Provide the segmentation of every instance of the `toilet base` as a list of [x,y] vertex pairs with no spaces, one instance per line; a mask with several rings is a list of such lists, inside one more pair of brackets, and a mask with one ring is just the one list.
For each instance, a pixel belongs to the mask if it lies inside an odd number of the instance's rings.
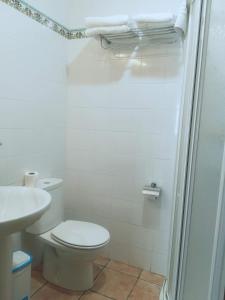
[[87,255],[79,254],[80,253],[73,254],[69,252],[57,249],[48,245],[47,244],[44,253],[43,274],[44,278],[51,283],[64,288],[76,291],[84,291],[90,289],[93,285],[94,280],[93,269],[93,262],[94,258],[92,254],[87,260]]

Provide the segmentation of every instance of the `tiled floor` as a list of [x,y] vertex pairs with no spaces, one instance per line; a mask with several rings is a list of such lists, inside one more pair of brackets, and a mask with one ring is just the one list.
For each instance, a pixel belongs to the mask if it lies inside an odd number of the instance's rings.
[[111,299],[118,300],[158,300],[159,298],[160,290],[162,286],[164,278],[160,275],[144,271],[138,268],[115,261],[111,261],[108,259],[100,256],[95,262],[94,269],[95,267],[95,282],[93,287],[90,291],[84,292],[73,292],[52,285],[48,283],[42,278],[40,269],[36,269],[32,271],[32,300],[107,300]]

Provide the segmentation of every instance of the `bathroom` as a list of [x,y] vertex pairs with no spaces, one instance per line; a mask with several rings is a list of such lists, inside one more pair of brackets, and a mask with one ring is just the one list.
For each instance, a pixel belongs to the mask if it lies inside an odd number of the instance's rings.
[[[25,229],[10,235],[12,251],[22,250],[32,255],[31,300],[57,299],[108,300],[206,299],[220,299],[212,296],[216,283],[219,290],[224,291],[224,285],[218,279],[225,275],[217,275],[213,260],[219,259],[220,221],[222,226],[223,197],[222,188],[223,171],[224,109],[222,101],[224,71],[219,61],[224,62],[224,25],[222,15],[225,11],[225,4],[220,0],[204,1],[158,0],[107,1],[71,0],[64,1],[0,0],[0,11],[1,52],[0,61],[0,186],[26,186],[25,172],[38,172],[37,188],[46,184],[52,188],[48,190],[54,202],[54,192],[61,191],[63,220],[72,220],[77,224],[90,221],[106,237],[95,258],[93,282],[86,288],[74,286],[73,291],[69,284],[59,284],[48,278],[45,263],[50,265],[51,258],[49,238],[45,236],[41,238],[35,230]],[[84,36],[88,17],[127,16],[171,14],[177,16],[185,12],[184,26],[170,36],[177,39],[169,42],[164,38],[159,42],[150,42],[145,36],[136,44],[108,43],[106,39]],[[63,281],[70,281],[70,277],[82,278],[81,271],[76,275],[71,261],[64,258],[61,273],[68,272]],[[25,12],[25,8],[40,12],[42,17],[47,17],[50,23],[44,23]],[[49,24],[56,24],[64,30],[70,29],[73,34],[70,38]],[[11,300],[11,292],[0,292],[0,299]],[[0,290],[3,285],[0,272]],[[207,227],[208,235],[203,235]],[[5,284],[12,279],[5,279]]]

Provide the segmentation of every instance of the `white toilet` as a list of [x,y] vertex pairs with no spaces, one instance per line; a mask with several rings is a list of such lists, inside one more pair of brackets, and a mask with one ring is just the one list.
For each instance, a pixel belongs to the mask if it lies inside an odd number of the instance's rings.
[[63,221],[63,202],[62,187],[63,181],[60,179],[50,178],[40,180],[40,184],[39,187],[48,191],[52,197],[52,202],[49,209],[41,218],[41,219],[27,229],[27,232],[38,235],[45,245],[44,251],[43,270],[43,275],[46,280],[54,284],[67,289],[81,291],[89,289],[93,286],[93,262],[99,253],[110,241],[110,235],[107,229],[92,223],[69,220],[70,221]]

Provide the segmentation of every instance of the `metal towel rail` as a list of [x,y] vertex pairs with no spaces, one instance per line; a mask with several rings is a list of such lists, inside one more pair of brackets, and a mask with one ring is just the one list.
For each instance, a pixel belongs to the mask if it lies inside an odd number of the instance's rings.
[[118,46],[123,46],[128,45],[132,46],[150,43],[155,44],[167,44],[176,43],[181,37],[180,33],[176,31],[174,26],[161,27],[155,28],[151,28],[149,25],[144,27],[130,27],[130,30],[124,33],[116,34],[102,34],[98,36],[100,36],[101,44],[103,48],[108,48]]

